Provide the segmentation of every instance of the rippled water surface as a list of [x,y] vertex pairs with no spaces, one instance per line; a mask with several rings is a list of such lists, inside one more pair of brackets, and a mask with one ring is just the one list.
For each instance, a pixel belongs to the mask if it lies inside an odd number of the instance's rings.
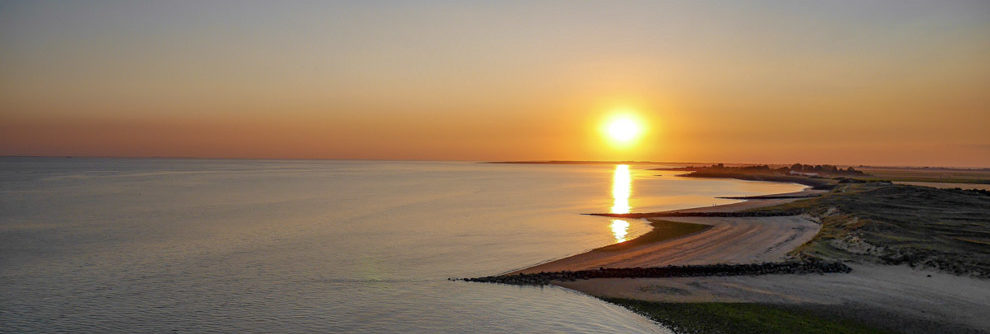
[[496,274],[635,237],[649,229],[639,220],[621,221],[578,215],[583,212],[638,211],[681,208],[730,202],[713,196],[762,194],[800,190],[798,185],[724,180],[693,180],[632,167],[611,166],[513,165],[447,162],[253,161],[231,160],[0,158],[0,332],[389,332],[603,332],[665,332],[658,325],[623,309],[565,289],[508,286],[446,281],[450,278]]

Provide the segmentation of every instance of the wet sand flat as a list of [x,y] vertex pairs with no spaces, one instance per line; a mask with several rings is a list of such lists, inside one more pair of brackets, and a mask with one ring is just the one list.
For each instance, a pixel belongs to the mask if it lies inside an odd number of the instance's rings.
[[[849,312],[846,316],[861,317],[900,317],[899,321],[886,322],[905,326],[899,331],[919,333],[936,330],[949,332],[990,331],[990,317],[985,316],[990,307],[990,281],[935,272],[912,269],[906,266],[860,265],[852,264],[853,272],[846,274],[802,275],[779,275],[712,277],[608,279],[593,279],[554,283],[560,286],[583,292],[597,297],[612,298],[623,298],[666,303],[740,302],[803,305],[831,305]],[[926,319],[929,323],[950,324],[961,328],[926,328],[924,324],[911,323],[909,319]],[[881,321],[885,320],[864,318],[865,321]]]

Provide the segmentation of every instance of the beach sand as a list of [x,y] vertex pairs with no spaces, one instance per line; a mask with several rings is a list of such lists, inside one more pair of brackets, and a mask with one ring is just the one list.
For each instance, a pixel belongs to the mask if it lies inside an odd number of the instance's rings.
[[717,263],[758,263],[784,260],[787,252],[808,241],[819,231],[820,225],[809,216],[780,216],[776,217],[676,217],[664,218],[660,220],[708,225],[713,226],[701,232],[670,240],[652,243],[618,251],[593,251],[542,264],[512,273],[529,273],[606,268],[652,267],[672,265],[695,265]]

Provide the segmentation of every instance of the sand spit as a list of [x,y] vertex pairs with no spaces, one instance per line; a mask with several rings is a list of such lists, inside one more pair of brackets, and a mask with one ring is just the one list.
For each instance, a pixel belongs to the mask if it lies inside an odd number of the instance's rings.
[[[699,233],[613,252],[591,251],[512,272],[505,275],[559,271],[572,271],[605,268],[656,267],[674,265],[696,265],[722,263],[755,263],[784,260],[786,252],[810,240],[822,226],[808,215],[794,216],[752,217],[665,217],[650,220],[655,223],[667,221],[708,225],[713,227]],[[762,200],[759,196],[736,203],[715,206],[665,211],[657,214],[721,212],[734,212],[788,203],[827,192],[808,188],[803,191],[768,195],[776,198]]]
[[614,217],[639,218],[660,217],[670,217],[682,213],[731,213],[789,203],[799,200],[813,198],[829,192],[825,190],[818,190],[809,188],[802,191],[758,196],[738,197],[723,197],[721,198],[740,199],[744,201],[735,203],[706,207],[702,207],[656,212],[635,213],[623,214],[599,213],[591,213],[591,215],[596,215]]
[[672,265],[696,265],[722,263],[742,264],[781,261],[785,260],[787,252],[813,238],[821,226],[808,216],[776,216],[774,217],[670,217],[663,220],[709,225],[713,227],[698,233],[667,241],[648,244],[622,251],[593,251],[546,263],[511,273],[510,274],[584,270],[608,268],[658,267]]

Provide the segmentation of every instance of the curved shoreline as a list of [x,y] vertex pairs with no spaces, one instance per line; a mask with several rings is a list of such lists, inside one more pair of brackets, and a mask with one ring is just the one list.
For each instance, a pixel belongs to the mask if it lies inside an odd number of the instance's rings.
[[[693,331],[699,319],[720,319],[728,322],[741,304],[750,305],[757,312],[776,312],[783,308],[807,315],[809,321],[838,322],[853,322],[864,326],[871,332],[935,333],[975,333],[990,332],[990,318],[985,317],[984,311],[990,308],[990,281],[974,277],[959,276],[944,272],[899,265],[852,261],[849,265],[853,271],[842,274],[809,275],[805,272],[772,272],[767,275],[738,274],[699,275],[688,277],[648,277],[612,278],[606,277],[571,280],[556,280],[549,283],[587,294],[634,309],[650,303],[658,313],[649,315],[666,327]],[[790,207],[807,205],[801,203],[763,212],[754,212],[749,210],[807,199],[799,196],[768,195],[729,205],[639,214],[643,218],[663,218],[669,220],[698,223],[719,220],[733,221],[743,224],[757,225],[771,220],[792,217]],[[681,261],[704,259],[705,251],[671,248],[675,251],[688,253]],[[666,317],[673,310],[687,310],[704,316],[683,319]],[[716,247],[709,259],[724,260],[729,252],[739,251]],[[777,246],[783,256],[803,243]],[[835,196],[846,196],[847,187],[835,189]],[[836,218],[814,215],[825,223]],[[657,248],[675,241],[661,241]],[[818,209],[834,212],[835,207]],[[648,253],[640,259],[650,258]]]
[[[708,207],[700,207],[649,213],[627,214],[592,214],[612,217],[635,218],[647,218],[654,226],[653,232],[658,229],[658,224],[671,223],[704,225],[709,227],[700,231],[652,241],[646,240],[652,231],[626,242],[603,247],[579,254],[543,263],[509,273],[518,274],[559,271],[574,271],[604,268],[659,267],[675,265],[744,264],[786,260],[786,253],[814,237],[820,228],[819,224],[808,216],[796,215],[791,216],[731,218],[721,217],[695,217],[699,214],[729,213],[781,204],[820,195],[820,190],[805,189],[799,192],[754,196],[741,202]],[[625,244],[636,245],[607,253],[600,250]],[[648,219],[663,216],[664,220]],[[768,200],[762,196],[776,196]]]
[[[686,223],[711,226],[698,232],[653,242],[647,242],[624,249],[612,251],[595,250],[524,269],[511,274],[519,274],[545,272],[588,270],[602,268],[660,267],[674,265],[742,264],[785,261],[789,251],[812,239],[820,229],[820,225],[807,216],[774,216],[772,217],[676,217],[664,218],[674,223]],[[663,224],[667,221],[651,219],[656,224]],[[636,244],[638,238],[626,242]]]
[[[772,321],[800,318],[806,321],[830,326],[841,323],[854,323],[866,332],[946,333],[973,333],[990,332],[990,319],[983,314],[990,306],[990,281],[900,265],[852,261],[847,265],[838,262],[833,269],[812,266],[798,267],[801,261],[833,265],[803,251],[792,256],[791,250],[807,248],[813,242],[832,242],[829,236],[816,239],[825,222],[834,234],[835,219],[845,217],[833,207],[837,200],[877,202],[897,200],[898,205],[907,205],[896,198],[862,198],[863,188],[845,185],[840,181],[831,191],[808,189],[804,191],[831,195],[814,197],[796,193],[753,196],[742,202],[716,206],[636,214],[597,214],[603,216],[647,219],[655,224],[664,222],[703,224],[712,226],[699,232],[651,242],[638,238],[642,243],[608,252],[598,249],[516,271],[515,275],[480,278],[473,281],[512,284],[551,284],[583,293],[642,312],[644,306],[659,313],[644,313],[665,327],[693,332],[713,321],[735,328],[734,319],[741,309],[750,310],[750,314],[783,313]],[[908,191],[911,196],[922,196],[917,191]],[[682,316],[669,316],[680,310]],[[811,204],[816,210],[806,210]],[[778,205],[783,207],[760,209]]]
[[[840,178],[814,180],[830,183],[800,192],[741,197],[742,202],[716,206],[656,212],[622,214],[600,213],[589,215],[645,219],[657,224],[704,224],[712,227],[697,232],[653,241],[641,237],[611,251],[599,249],[514,271],[515,276],[497,276],[469,280],[509,284],[551,284],[584,293],[647,315],[668,329],[692,332],[733,332],[739,325],[768,324],[754,334],[768,331],[776,322],[790,322],[793,333],[854,323],[842,332],[871,333],[893,332],[916,333],[990,333],[990,319],[983,313],[990,308],[990,284],[979,256],[987,251],[977,249],[972,257],[956,256],[952,251],[972,249],[973,244],[984,244],[987,224],[985,205],[987,192],[953,191]],[[850,270],[791,269],[792,265],[812,263],[827,264],[837,260],[836,267]],[[807,223],[815,225],[808,239],[793,229]],[[719,173],[710,177],[746,179],[730,173]],[[904,245],[897,240],[915,240],[920,246]],[[844,273],[815,275],[814,271]],[[878,235],[878,226],[889,228]],[[939,238],[926,241],[928,234]],[[978,229],[966,223],[981,224]]]

